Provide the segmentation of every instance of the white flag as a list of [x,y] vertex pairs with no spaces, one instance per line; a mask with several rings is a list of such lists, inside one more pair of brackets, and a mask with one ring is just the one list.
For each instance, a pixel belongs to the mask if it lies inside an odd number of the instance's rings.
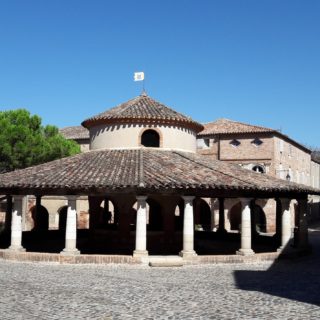
[[143,81],[144,79],[144,72],[135,72],[134,75],[134,81]]

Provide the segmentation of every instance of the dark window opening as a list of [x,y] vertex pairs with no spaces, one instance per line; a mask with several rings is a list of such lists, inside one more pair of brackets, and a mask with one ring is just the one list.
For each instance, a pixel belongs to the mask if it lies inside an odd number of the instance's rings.
[[255,165],[252,169],[254,171],[260,173],[265,173],[265,171],[263,167],[259,165]]
[[150,129],[143,132],[141,139],[141,144],[146,147],[160,147],[160,137],[158,133],[154,130],[152,130]]
[[255,138],[251,143],[257,147],[259,147],[262,143],[263,145],[263,141],[258,138]]
[[230,143],[232,146],[237,147],[242,143],[236,139],[233,139]]

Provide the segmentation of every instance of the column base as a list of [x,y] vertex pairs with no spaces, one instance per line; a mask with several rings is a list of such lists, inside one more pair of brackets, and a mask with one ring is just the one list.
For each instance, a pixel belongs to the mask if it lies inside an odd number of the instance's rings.
[[15,252],[26,252],[26,249],[24,247],[20,246],[9,246],[11,247],[7,248],[8,251]]
[[148,257],[148,251],[146,250],[134,250],[133,255],[133,257],[140,258]]
[[180,255],[183,259],[187,259],[191,260],[197,257],[197,253],[193,250],[191,251],[182,251],[179,253],[179,257]]
[[63,249],[64,250],[59,253],[62,255],[80,255],[80,251],[77,249],[65,249],[67,248]]
[[246,256],[253,255],[256,253],[251,249],[240,249],[235,253],[238,255]]

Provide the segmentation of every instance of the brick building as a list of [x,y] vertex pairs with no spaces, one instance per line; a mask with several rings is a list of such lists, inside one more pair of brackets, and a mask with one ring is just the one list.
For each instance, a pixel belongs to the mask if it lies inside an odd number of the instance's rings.
[[[319,162],[311,159],[311,150],[300,144],[277,130],[243,123],[226,119],[220,119],[213,122],[204,124],[204,130],[198,134],[197,139],[198,153],[205,155],[213,159],[237,164],[244,168],[255,171],[275,177],[297,183],[315,187],[319,187],[320,180],[319,171],[320,167]],[[276,218],[274,214],[276,205],[274,198],[267,201],[257,199],[256,204],[256,208],[260,213],[260,220],[257,224],[261,230],[269,232],[275,232]],[[239,204],[233,199],[226,202],[226,224],[227,229],[239,229],[236,222],[239,222]],[[320,219],[319,197],[312,197],[309,202],[315,205],[310,206],[309,219]],[[291,207],[291,211],[294,212],[295,204],[293,201]],[[292,219],[292,224],[294,227],[294,219]]]

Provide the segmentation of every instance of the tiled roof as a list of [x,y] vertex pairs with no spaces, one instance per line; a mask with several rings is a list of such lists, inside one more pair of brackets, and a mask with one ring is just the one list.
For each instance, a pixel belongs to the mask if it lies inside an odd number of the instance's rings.
[[312,160],[318,163],[320,163],[320,151],[312,151],[311,156]]
[[224,134],[245,133],[256,133],[275,132],[276,130],[268,128],[252,125],[239,122],[226,119],[218,119],[216,121],[204,124],[204,130],[199,133],[198,135]]
[[197,154],[148,148],[148,149],[102,150],[96,150],[57,160],[36,166],[0,175],[0,194],[102,194],[118,192],[152,193],[163,192],[171,193],[176,192],[202,195],[207,194],[213,195],[221,192],[228,196],[251,193],[251,195],[276,193],[282,195],[286,193],[316,193],[320,194],[320,190],[315,191],[315,189],[278,179],[242,168],[237,165],[210,159]]
[[141,122],[146,123],[173,124],[179,124],[185,127],[191,128],[197,132],[201,131],[204,128],[201,124],[194,121],[189,117],[177,112],[161,103],[153,99],[145,94],[143,94],[104,112],[83,121],[82,125],[88,128],[101,123],[117,123],[121,122],[132,123],[136,122],[141,123]]
[[75,140],[82,139],[89,139],[89,133],[88,129],[87,129],[82,126],[68,126],[70,127],[66,127],[59,130],[62,135],[67,139]]

